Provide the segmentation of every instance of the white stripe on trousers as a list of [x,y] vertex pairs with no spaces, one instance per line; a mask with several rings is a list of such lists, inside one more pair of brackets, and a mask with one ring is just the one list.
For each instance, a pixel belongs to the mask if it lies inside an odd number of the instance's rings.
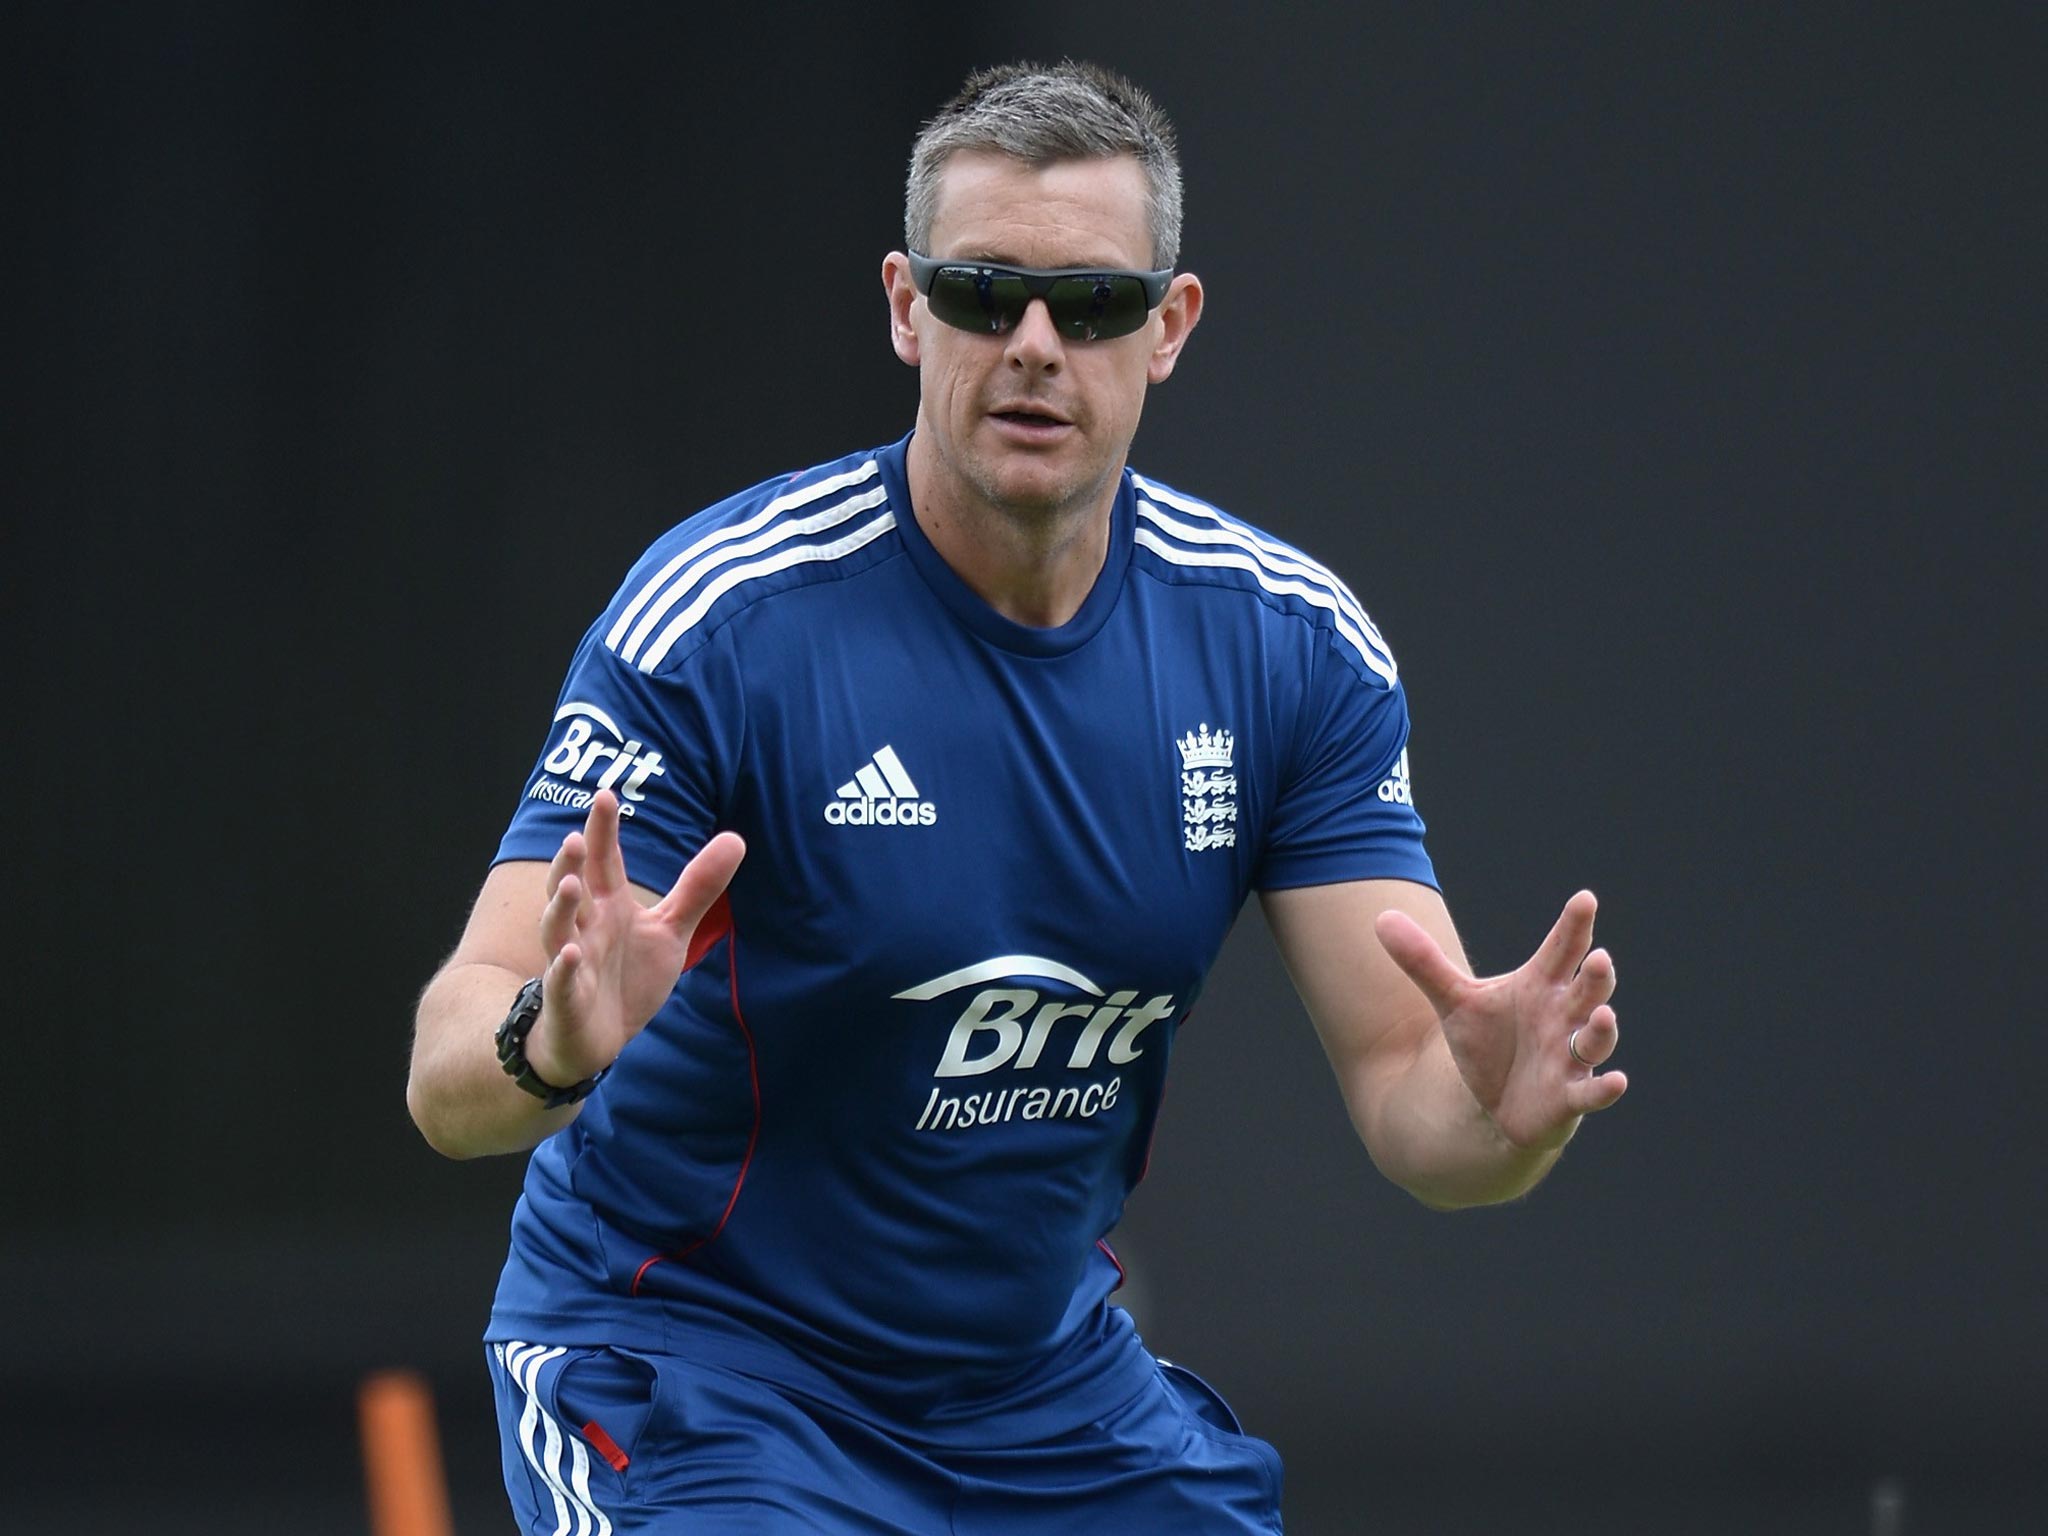
[[[596,1506],[589,1487],[590,1459],[581,1437],[567,1432],[542,1405],[538,1393],[538,1376],[545,1365],[566,1353],[565,1349],[511,1342],[495,1345],[501,1364],[526,1397],[519,1424],[520,1445],[531,1467],[551,1493],[557,1522],[553,1536],[612,1536],[613,1528],[609,1518]],[[568,1480],[563,1478],[562,1455],[565,1445],[571,1455]]]

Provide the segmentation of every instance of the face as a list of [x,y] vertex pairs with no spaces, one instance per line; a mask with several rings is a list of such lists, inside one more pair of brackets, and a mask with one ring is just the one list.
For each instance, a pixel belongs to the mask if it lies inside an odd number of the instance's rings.
[[[1167,378],[1200,312],[1201,290],[1193,276],[1181,273],[1140,331],[1108,341],[1070,341],[1057,334],[1042,301],[1033,301],[1021,322],[1006,334],[968,333],[933,318],[902,254],[894,252],[884,264],[896,353],[920,370],[920,406],[913,448],[937,494],[1026,517],[1108,502],[1140,418],[1146,387]],[[928,255],[985,260],[1022,267],[1149,269],[1153,266],[1143,170],[1133,157],[1063,162],[1037,169],[1007,156],[965,152],[952,155],[943,173]]]

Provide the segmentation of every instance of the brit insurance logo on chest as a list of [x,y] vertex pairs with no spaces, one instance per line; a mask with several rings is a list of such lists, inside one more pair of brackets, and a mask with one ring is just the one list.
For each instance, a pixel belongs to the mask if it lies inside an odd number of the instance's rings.
[[[893,1000],[921,1004],[937,1001],[947,1013],[959,1006],[954,995],[973,987],[975,993],[954,1018],[915,1127],[918,1132],[964,1130],[1013,1122],[1093,1120],[1117,1109],[1126,1086],[1120,1071],[1144,1057],[1148,1030],[1182,1012],[1174,994],[1158,993],[1140,1005],[1140,987],[1106,988],[1074,968],[1045,957],[1021,954],[993,957],[944,974],[894,994]],[[955,1092],[959,1079],[984,1078],[980,1091]]]
[[1181,762],[1178,791],[1182,809],[1184,847],[1189,853],[1235,846],[1236,838],[1238,780],[1233,765],[1235,738],[1231,732],[1218,726],[1213,732],[1206,721],[1175,741]]

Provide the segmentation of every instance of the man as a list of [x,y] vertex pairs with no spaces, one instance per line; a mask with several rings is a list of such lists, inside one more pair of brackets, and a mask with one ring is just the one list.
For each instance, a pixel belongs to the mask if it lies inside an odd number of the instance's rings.
[[1406,709],[1388,648],[1344,585],[1302,554],[1125,466],[1148,385],[1168,379],[1203,310],[1199,280],[1176,272],[1180,185],[1169,126],[1144,94],[1111,73],[1075,64],[978,73],[919,136],[907,195],[907,248],[882,264],[894,349],[920,376],[910,438],[749,490],[681,524],[637,565],[574,659],[545,751],[456,951],[422,996],[409,1104],[429,1142],[454,1157],[535,1147],[489,1334],[512,1501],[529,1531],[1048,1532],[1080,1517],[1104,1531],[1277,1531],[1279,1462],[1198,1379],[1152,1359],[1108,1297],[1121,1275],[1106,1238],[1144,1165],[1171,1039],[1246,893],[1256,888],[1372,1158],[1422,1201],[1447,1207],[1514,1198],[1542,1177],[1583,1116],[1619,1098],[1611,960],[1591,945],[1593,898],[1575,895],[1531,961],[1508,977],[1471,978],[1423,851],[1408,776]]

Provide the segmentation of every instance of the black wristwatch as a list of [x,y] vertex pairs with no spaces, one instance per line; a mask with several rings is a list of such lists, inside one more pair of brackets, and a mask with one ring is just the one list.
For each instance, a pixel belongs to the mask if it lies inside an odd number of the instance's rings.
[[590,1094],[604,1075],[602,1071],[568,1087],[558,1088],[546,1082],[535,1073],[526,1057],[525,1042],[543,1008],[542,979],[537,977],[523,985],[495,1036],[497,1058],[503,1070],[522,1090],[542,1100],[545,1108],[552,1109],[578,1103]]

